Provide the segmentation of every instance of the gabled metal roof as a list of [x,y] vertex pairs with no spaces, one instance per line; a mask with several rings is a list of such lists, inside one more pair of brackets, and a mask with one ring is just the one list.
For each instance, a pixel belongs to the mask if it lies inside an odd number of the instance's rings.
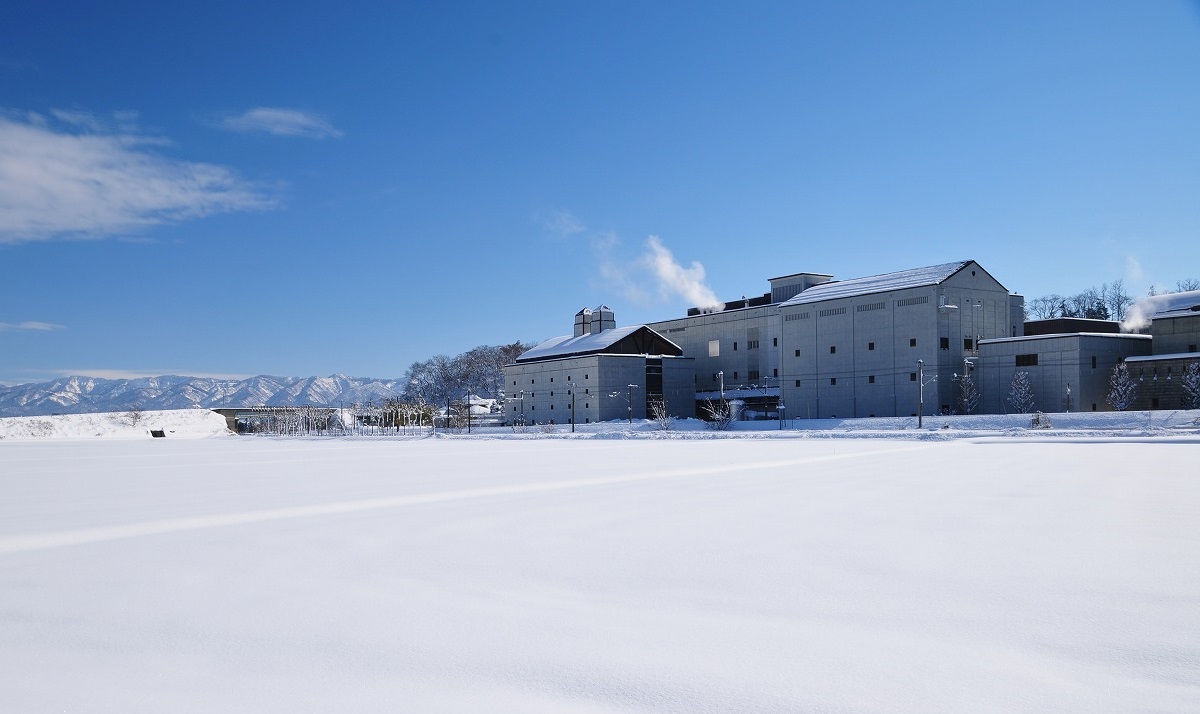
[[974,261],[962,261],[861,278],[822,283],[813,286],[781,304],[785,306],[811,303],[833,299],[935,285],[941,283]]
[[682,354],[682,350],[677,345],[645,325],[635,325],[621,328],[608,329],[596,334],[587,334],[579,336],[565,335],[549,339],[520,355],[515,362],[527,362],[569,356],[600,353],[640,330],[644,330],[672,346]]

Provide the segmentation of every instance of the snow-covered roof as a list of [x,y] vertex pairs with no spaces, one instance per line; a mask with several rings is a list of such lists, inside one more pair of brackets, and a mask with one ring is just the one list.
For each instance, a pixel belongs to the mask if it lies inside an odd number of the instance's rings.
[[798,305],[828,300],[939,284],[965,267],[973,261],[955,262],[854,279],[821,283],[813,286],[786,301],[782,305]]
[[[654,332],[643,324],[605,330],[595,334],[587,334],[579,336],[567,335],[552,338],[521,354],[516,361],[523,362],[599,352],[612,346],[621,340],[643,329]],[[655,332],[655,335],[679,349],[673,342]]]
[[1200,361],[1200,353],[1169,353],[1167,354],[1158,354],[1143,356],[1132,356],[1124,358],[1126,362],[1143,362],[1167,360],[1187,360]]
[[991,338],[978,340],[980,344],[1012,342],[1022,342],[1036,340],[1077,337],[1086,337],[1109,338],[1128,339],[1151,340],[1152,336],[1143,334],[1127,333],[1072,332],[1067,333],[1056,333],[1018,336],[1014,337]]

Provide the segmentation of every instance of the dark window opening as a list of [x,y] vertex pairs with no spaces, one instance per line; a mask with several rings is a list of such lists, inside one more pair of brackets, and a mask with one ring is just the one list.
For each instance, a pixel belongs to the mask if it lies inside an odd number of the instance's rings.
[[778,338],[773,338],[773,341],[772,345],[773,347],[777,347],[778,345]]
[[1090,362],[1091,360],[1091,368],[1096,370],[1097,366],[1097,358],[1096,356],[1092,356]]
[[1034,353],[1032,354],[1019,354],[1015,356],[1015,364],[1017,367],[1030,366],[1038,366],[1038,354]]
[[874,384],[875,382],[875,376],[871,374],[868,378],[868,383],[870,384]]
[[970,351],[974,350],[972,338],[964,338],[964,350]]
[[910,347],[915,347],[917,346],[917,342],[916,338],[910,338]]
[[837,378],[830,378],[830,386],[836,386],[837,382]]
[[800,388],[801,386],[801,380],[797,379],[794,383],[794,387],[796,388]]
[[868,345],[868,350],[870,351],[874,351],[875,349],[875,343],[873,342],[869,342]]
[[917,381],[917,373],[913,372],[914,373],[910,373],[910,381]]
[[[949,337],[941,337],[939,341],[939,345],[941,350],[949,350]],[[911,340],[910,342],[910,346],[915,346]]]
[[800,357],[801,355],[801,350],[799,349],[795,349],[794,354],[795,357]]
[[835,354],[836,352],[836,346],[830,346],[830,354]]

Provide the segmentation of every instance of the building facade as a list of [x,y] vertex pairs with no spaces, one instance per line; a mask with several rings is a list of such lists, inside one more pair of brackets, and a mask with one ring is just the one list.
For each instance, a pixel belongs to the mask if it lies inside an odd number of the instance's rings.
[[980,394],[979,413],[1007,413],[1013,411],[1010,400],[1014,375],[1019,372],[1027,372],[1034,399],[1033,411],[1056,412],[1085,411],[1112,411],[1106,400],[1110,389],[1109,381],[1113,368],[1120,362],[1151,353],[1153,339],[1147,335],[1105,332],[1045,334],[983,341],[981,345],[981,356],[975,375]]
[[548,340],[520,355],[514,363],[504,368],[506,397],[505,422],[511,424],[579,424],[628,418],[641,419],[653,416],[656,405],[675,417],[691,417],[694,403],[692,359],[684,355],[680,347],[648,327],[641,325],[617,329],[613,312],[603,305],[593,310],[585,309],[576,314],[574,334]]

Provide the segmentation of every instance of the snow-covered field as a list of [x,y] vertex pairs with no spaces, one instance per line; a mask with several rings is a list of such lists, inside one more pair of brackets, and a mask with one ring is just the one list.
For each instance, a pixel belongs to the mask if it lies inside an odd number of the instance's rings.
[[1143,412],[1130,423],[1077,432],[926,423],[927,430],[896,429],[896,438],[819,438],[762,431],[735,438],[623,438],[615,426],[577,435],[495,432],[488,436],[393,439],[176,438],[205,431],[178,423],[169,438],[17,438],[9,425],[0,453],[0,710],[16,712],[1178,712],[1200,712],[1200,440],[1187,413],[1172,420]]

